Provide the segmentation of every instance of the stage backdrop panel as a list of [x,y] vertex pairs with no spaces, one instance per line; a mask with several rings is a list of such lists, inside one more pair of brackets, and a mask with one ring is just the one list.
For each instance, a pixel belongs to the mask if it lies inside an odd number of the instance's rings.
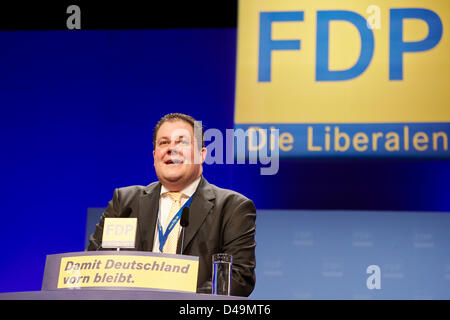
[[251,131],[256,136],[246,145],[250,151],[268,147],[272,150],[278,143],[281,157],[406,157],[449,158],[450,112],[450,61],[450,39],[447,31],[450,24],[449,0],[416,1],[410,0],[393,1],[345,0],[337,2],[333,0],[307,1],[248,0],[239,2],[235,118],[235,128]]
[[447,233],[450,228],[450,213],[386,211],[319,211],[297,210],[258,210],[257,215],[256,249],[257,265],[256,270],[257,280],[255,290],[251,297],[255,299],[450,299],[450,238]]

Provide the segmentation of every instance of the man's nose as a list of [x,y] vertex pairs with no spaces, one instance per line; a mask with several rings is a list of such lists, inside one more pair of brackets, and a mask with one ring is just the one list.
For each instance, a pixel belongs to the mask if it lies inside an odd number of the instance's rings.
[[175,153],[179,153],[179,147],[177,143],[175,142],[171,142],[168,146],[167,152],[170,154]]

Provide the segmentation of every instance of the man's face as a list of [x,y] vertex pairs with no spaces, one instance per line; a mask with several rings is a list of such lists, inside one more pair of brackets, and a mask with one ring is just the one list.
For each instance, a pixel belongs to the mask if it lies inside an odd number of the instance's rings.
[[202,173],[202,165],[206,156],[206,148],[198,148],[197,143],[194,139],[194,132],[192,127],[189,123],[182,120],[170,120],[163,123],[157,132],[155,147],[153,153],[155,170],[159,180],[163,185],[171,191],[180,191],[198,178]]

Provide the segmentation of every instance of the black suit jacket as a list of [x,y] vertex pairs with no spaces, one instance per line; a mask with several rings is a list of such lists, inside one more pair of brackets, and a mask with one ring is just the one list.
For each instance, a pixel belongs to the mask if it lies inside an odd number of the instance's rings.
[[[227,253],[233,255],[231,295],[248,296],[253,290],[255,283],[255,230],[256,210],[253,202],[244,196],[236,192],[218,187],[209,183],[203,176],[193,196],[190,208],[189,226],[185,228],[183,254],[199,256],[198,293],[211,293],[212,263],[211,256],[215,253]],[[155,182],[147,186],[132,186],[115,189],[113,197],[90,238],[89,250],[100,250],[103,231],[104,217],[120,217],[126,207],[132,209],[131,217],[138,217],[138,224],[136,242],[136,251],[152,251],[159,207],[159,202],[161,186],[160,182]],[[177,253],[181,253],[181,236],[178,243]]]

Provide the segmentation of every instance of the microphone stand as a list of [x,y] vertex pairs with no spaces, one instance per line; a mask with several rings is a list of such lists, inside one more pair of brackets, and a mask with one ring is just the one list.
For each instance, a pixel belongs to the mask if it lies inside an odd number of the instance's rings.
[[180,254],[183,254],[184,239],[185,229],[189,224],[189,207],[184,207],[182,213],[180,221],[180,224],[182,228],[181,233],[182,238],[181,241],[181,247]]
[[182,255],[183,253],[184,239],[184,235],[185,227],[182,227],[182,232],[181,230],[182,234],[181,245],[181,250],[180,254]]

